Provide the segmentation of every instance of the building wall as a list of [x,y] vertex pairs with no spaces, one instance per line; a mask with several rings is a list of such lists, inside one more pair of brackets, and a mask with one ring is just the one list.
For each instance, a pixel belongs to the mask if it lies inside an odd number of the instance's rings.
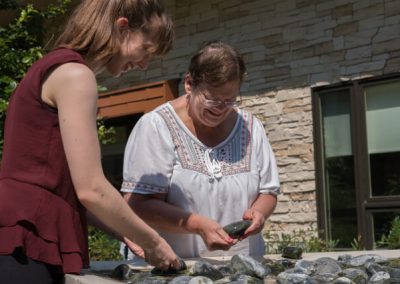
[[164,0],[174,19],[177,36],[173,50],[162,60],[156,60],[151,63],[147,72],[134,71],[125,75],[119,80],[101,77],[100,82],[112,89],[126,86],[172,78],[182,78],[186,70],[190,57],[205,40],[222,40],[233,45],[244,55],[248,70],[248,77],[242,88],[244,102],[243,107],[257,115],[263,122],[278,161],[282,193],[276,210],[266,226],[271,232],[289,232],[293,230],[313,228],[316,233],[317,218],[315,196],[315,170],[314,166],[311,91],[312,86],[326,85],[346,80],[386,74],[399,71],[400,55],[400,1],[396,0],[182,0]]

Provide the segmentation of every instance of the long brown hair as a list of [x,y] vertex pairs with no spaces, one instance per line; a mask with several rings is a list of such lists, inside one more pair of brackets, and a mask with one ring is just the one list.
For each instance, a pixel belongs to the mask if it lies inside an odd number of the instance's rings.
[[66,25],[65,29],[56,42],[55,46],[67,48],[75,50],[83,55],[91,64],[95,70],[99,70],[107,64],[114,54],[118,52],[120,47],[121,33],[115,21],[121,17],[126,17],[129,22],[129,28],[134,31],[139,30],[145,34],[154,33],[157,48],[154,52],[155,55],[163,55],[168,52],[171,48],[174,35],[172,20],[166,13],[160,0],[83,0],[80,5],[76,8]]
[[246,74],[246,68],[242,56],[236,49],[229,45],[220,41],[216,41],[207,43],[191,58],[188,73],[192,81],[193,87],[197,87],[200,83],[205,83],[211,86],[217,87],[231,81],[238,80],[242,83]]

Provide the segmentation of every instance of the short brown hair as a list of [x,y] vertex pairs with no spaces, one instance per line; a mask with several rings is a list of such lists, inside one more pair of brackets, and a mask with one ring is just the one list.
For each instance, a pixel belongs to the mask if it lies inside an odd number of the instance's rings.
[[160,55],[165,55],[171,48],[174,35],[172,19],[166,13],[160,0],[83,0],[75,10],[68,22],[65,29],[56,42],[56,47],[63,47],[75,50],[85,56],[91,63],[96,70],[106,65],[114,54],[117,53],[120,47],[120,33],[115,21],[121,17],[126,17],[129,22],[129,28],[132,30],[139,30],[146,34],[154,31],[157,47],[153,54]]
[[225,83],[236,80],[243,82],[246,72],[244,61],[240,53],[231,46],[219,41],[214,42],[207,42],[191,59],[188,72],[191,78],[193,86],[196,87],[201,83],[205,83],[215,87],[221,86]]

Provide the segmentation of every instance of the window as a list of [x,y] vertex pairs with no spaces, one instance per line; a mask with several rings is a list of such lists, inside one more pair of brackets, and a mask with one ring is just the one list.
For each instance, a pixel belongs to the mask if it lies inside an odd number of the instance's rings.
[[102,163],[104,172],[107,178],[110,182],[116,189],[120,189],[122,184],[123,178],[123,159],[125,147],[130,134],[133,128],[136,123],[140,118],[142,114],[134,114],[134,115],[112,118],[105,121],[105,125],[108,127],[113,127],[115,131],[115,135],[113,135],[114,141],[111,143],[101,145],[102,159]]
[[315,142],[318,218],[319,228],[324,238],[339,241],[338,248],[350,248],[355,239],[368,249],[373,249],[384,234],[388,235],[391,220],[400,214],[400,139],[400,83],[400,77],[393,76],[377,79],[359,80],[331,87],[314,88],[313,95],[314,134]]
[[132,129],[143,114],[152,110],[162,104],[177,97],[178,95],[178,79],[169,80],[145,84],[100,94],[98,102],[98,113],[99,117],[103,118],[104,122],[107,127],[113,127],[115,131],[115,142],[109,144],[101,145],[102,157],[102,161],[104,172],[108,180],[113,184],[115,188],[119,189],[122,183],[123,175],[123,157],[126,144]]

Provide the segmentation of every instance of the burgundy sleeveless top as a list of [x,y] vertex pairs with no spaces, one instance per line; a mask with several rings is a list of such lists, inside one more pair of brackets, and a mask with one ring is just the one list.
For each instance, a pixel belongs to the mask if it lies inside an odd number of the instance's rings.
[[51,52],[38,61],[32,66],[11,97],[6,118],[4,149],[0,172],[0,254],[9,255],[18,247],[22,247],[28,257],[52,265],[60,266],[64,273],[80,273],[82,267],[87,267],[88,260],[87,227],[85,209],[77,198],[72,182],[64,151],[60,133],[57,109],[51,108],[41,100],[41,92],[42,84],[49,70],[61,64],[72,62],[85,63],[81,55],[74,51],[66,49],[58,49]]

